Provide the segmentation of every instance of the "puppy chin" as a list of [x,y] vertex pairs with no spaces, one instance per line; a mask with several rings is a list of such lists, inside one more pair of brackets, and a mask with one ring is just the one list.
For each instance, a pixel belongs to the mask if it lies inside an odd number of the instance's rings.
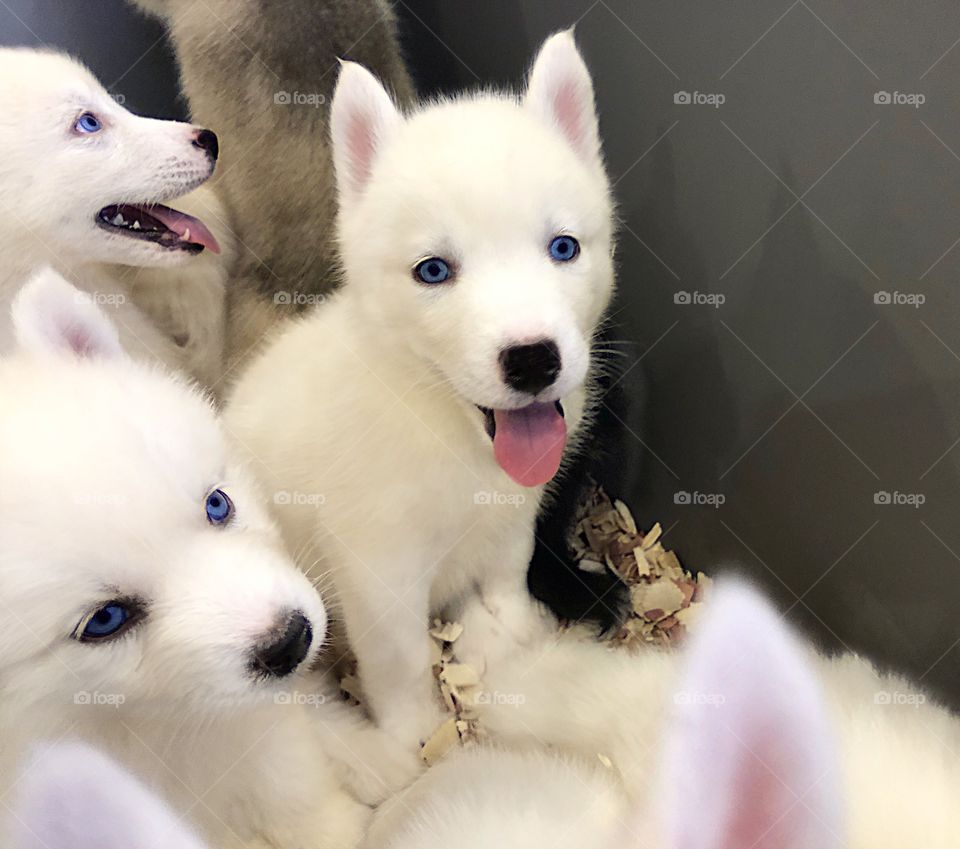
[[104,235],[101,230],[96,237],[101,239],[102,245],[96,253],[98,262],[110,264],[143,267],[165,268],[181,266],[198,256],[187,251],[166,248],[147,242],[137,243],[120,236]]

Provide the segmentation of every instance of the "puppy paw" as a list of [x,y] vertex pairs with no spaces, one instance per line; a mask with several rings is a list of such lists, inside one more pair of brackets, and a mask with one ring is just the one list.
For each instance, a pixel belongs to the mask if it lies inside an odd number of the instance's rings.
[[415,781],[425,767],[419,755],[419,748],[399,744],[395,738],[378,729],[373,729],[355,749],[355,761],[345,775],[345,782],[351,794],[368,806],[376,806],[405,789]]
[[527,594],[500,594],[488,593],[483,595],[483,606],[504,631],[519,645],[530,646],[541,642],[557,632],[558,624],[555,618],[532,600]]
[[470,666],[483,679],[490,663],[516,650],[520,644],[513,634],[493,612],[479,599],[473,599],[457,618],[463,627],[463,632],[454,645],[454,653],[458,662]]
[[263,847],[271,849],[353,849],[360,844],[372,818],[372,812],[369,807],[353,799],[345,793],[339,792],[317,800],[310,808],[299,807],[295,810],[288,811],[286,817],[272,826],[266,825],[256,839],[248,845],[259,849]]
[[[415,753],[419,759],[421,745],[428,740],[447,717],[441,707],[438,695],[434,693],[434,685],[431,679],[431,700],[424,704],[408,704],[391,711],[384,719],[380,725],[383,734],[394,741],[394,745],[399,749]],[[399,693],[398,698],[403,699],[403,695]]]

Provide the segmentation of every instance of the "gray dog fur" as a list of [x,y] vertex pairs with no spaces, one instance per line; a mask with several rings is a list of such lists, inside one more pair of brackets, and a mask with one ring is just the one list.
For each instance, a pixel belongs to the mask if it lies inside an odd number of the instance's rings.
[[[237,238],[237,257],[228,288],[228,361],[232,370],[250,355],[273,327],[335,288],[338,282],[334,225],[336,201],[328,131],[328,107],[338,75],[338,59],[352,59],[370,68],[405,103],[413,98],[413,86],[400,52],[396,19],[388,0],[208,0],[203,4],[187,0],[131,0],[142,9],[162,19],[168,27],[180,67],[182,88],[193,120],[212,128],[221,138],[221,158],[213,183],[226,206]],[[319,105],[276,103],[279,92],[312,96]]]

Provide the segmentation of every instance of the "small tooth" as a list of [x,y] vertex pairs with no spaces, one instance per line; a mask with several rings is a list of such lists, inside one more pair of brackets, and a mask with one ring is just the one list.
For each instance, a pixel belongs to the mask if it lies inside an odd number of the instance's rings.
[[121,226],[125,223],[122,215],[118,213],[111,222],[116,226]]
[[190,241],[190,231],[188,227],[184,232],[182,236],[182,240],[188,242]]
[[132,229],[137,230],[141,229],[140,228],[140,222],[135,220],[132,225]]

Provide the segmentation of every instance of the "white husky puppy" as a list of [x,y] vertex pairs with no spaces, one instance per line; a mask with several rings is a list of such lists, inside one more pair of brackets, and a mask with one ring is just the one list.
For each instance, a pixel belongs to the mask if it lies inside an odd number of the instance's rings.
[[[880,675],[855,655],[829,661],[812,653],[790,634],[774,610],[750,590],[736,585],[722,588],[678,675],[674,658],[664,654],[625,656],[595,645],[560,642],[538,654],[512,649],[489,665],[482,719],[494,738],[515,747],[456,753],[379,811],[366,843],[367,849],[493,849],[504,845],[561,849],[630,847],[684,849],[895,849],[916,844],[927,849],[955,849],[960,843],[960,826],[954,814],[960,784],[960,721],[899,679]],[[606,768],[596,755],[609,756]]]
[[412,746],[433,729],[436,719],[425,626],[430,616],[479,590],[490,624],[470,623],[472,634],[501,621],[519,638],[536,632],[542,623],[525,586],[535,519],[544,489],[572,449],[586,409],[591,340],[612,295],[612,202],[601,156],[591,79],[570,32],[551,37],[540,50],[523,97],[483,94],[430,104],[404,117],[379,82],[360,65],[344,63],[332,105],[333,150],[341,206],[339,237],[346,282],[343,292],[274,342],[242,377],[230,404],[228,420],[278,505],[277,513],[292,550],[316,543],[330,563],[369,703],[379,720]]
[[15,633],[0,643],[0,795],[22,775],[24,754],[34,741],[76,738],[102,748],[143,779],[215,847],[354,847],[367,822],[370,804],[409,778],[409,752],[391,768],[389,740],[339,701],[313,667],[324,645],[328,614],[314,586],[289,560],[257,490],[226,452],[224,436],[209,402],[185,382],[122,354],[116,329],[96,307],[50,270],[29,282],[13,306],[20,349],[0,366],[0,603]]
[[[206,382],[215,380],[222,361],[225,268],[217,254],[226,231],[220,206],[207,188],[183,200],[185,206],[210,220],[209,227],[196,217],[162,204],[194,190],[212,175],[218,153],[217,137],[209,130],[183,123],[142,118],[123,108],[81,64],[59,53],[22,48],[1,48],[0,53],[0,255],[0,355],[13,345],[8,307],[32,270],[45,265],[54,265],[114,316],[126,350],[186,369]],[[138,276],[139,266],[157,270]]]

